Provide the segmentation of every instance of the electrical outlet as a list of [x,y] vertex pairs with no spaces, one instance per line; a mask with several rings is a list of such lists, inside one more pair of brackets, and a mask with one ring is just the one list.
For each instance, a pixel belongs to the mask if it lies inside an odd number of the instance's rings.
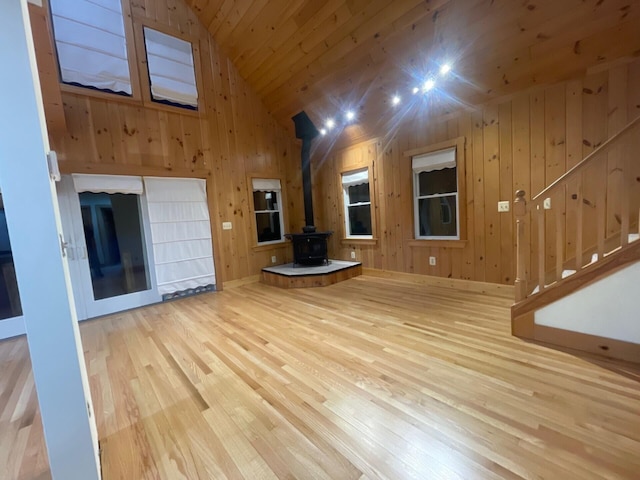
[[547,210],[551,209],[551,198],[545,198],[544,203],[543,201],[543,206],[545,210]]
[[435,266],[436,264],[436,257],[434,256],[430,256],[429,259],[429,265],[431,266]]
[[232,223],[230,222],[223,222],[222,225],[222,229],[225,230],[231,230],[232,228]]
[[510,202],[508,201],[499,201],[498,204],[498,212],[509,212],[510,208]]
[[274,254],[274,256],[271,256],[271,263],[274,264],[277,262],[277,258]]
[[357,252],[353,251],[351,253],[351,259],[356,259],[356,253]]

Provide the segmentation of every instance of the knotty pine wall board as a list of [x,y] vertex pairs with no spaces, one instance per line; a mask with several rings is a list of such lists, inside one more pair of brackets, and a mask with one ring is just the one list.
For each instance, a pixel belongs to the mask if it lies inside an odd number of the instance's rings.
[[[62,172],[198,177],[207,179],[214,251],[218,283],[257,274],[261,268],[271,264],[271,256],[275,254],[280,264],[292,258],[288,244],[257,248],[252,226],[253,218],[250,205],[251,186],[247,182],[248,175],[282,178],[286,197],[285,216],[291,223],[283,225],[285,231],[301,229],[301,179],[299,171],[300,145],[274,118],[240,75],[232,63],[221,51],[206,29],[183,0],[131,0],[129,6],[134,27],[144,23],[178,34],[188,35],[197,40],[196,52],[201,69],[198,88],[203,107],[197,112],[149,104],[115,95],[97,95],[88,90],[76,89],[72,92],[56,84],[54,91],[61,92],[66,130],[51,130],[50,135],[51,147],[57,151]],[[36,39],[36,47],[51,52],[51,45],[47,46],[40,35]],[[232,221],[233,230],[221,231],[222,221]],[[43,16],[46,11],[35,6],[37,14]],[[138,65],[138,59],[133,58],[130,65]]]
[[[330,253],[333,258],[348,260],[353,250],[364,267],[507,284],[513,283],[515,276],[515,220],[512,212],[497,213],[497,200],[513,201],[515,190],[525,189],[528,199],[538,193],[640,114],[640,59],[570,81],[514,95],[500,102],[439,119],[418,119],[384,135],[369,135],[370,139],[325,152],[317,151],[314,157],[314,196],[321,209],[322,228],[335,231],[330,243]],[[460,137],[466,138],[466,219],[466,241],[461,249],[435,243],[417,247],[414,237],[411,159],[403,156],[404,151]],[[336,179],[345,167],[354,168],[371,167],[375,193],[372,209],[376,224],[375,245],[340,240],[344,235],[342,190]],[[549,215],[545,225],[546,243],[545,269],[550,270],[560,261],[564,263],[575,256],[577,211],[576,186],[574,181],[562,195],[552,200],[552,210],[560,216]],[[637,178],[638,162],[632,162],[633,168],[622,172],[624,152],[610,153],[606,172],[592,172],[584,178],[583,243],[585,247],[595,244],[598,219],[594,205],[605,184],[618,187],[627,177],[636,206],[640,201],[640,189]],[[607,200],[606,220],[607,232],[620,231],[620,201],[614,192]],[[529,224],[525,234],[526,240],[535,246],[538,236],[537,228]],[[525,259],[529,275],[537,275],[538,265],[537,257]],[[557,240],[564,244],[561,258],[555,257]],[[437,266],[429,266],[429,255],[437,258]],[[376,154],[370,158],[367,154],[374,146]],[[367,131],[366,118],[359,129]]]

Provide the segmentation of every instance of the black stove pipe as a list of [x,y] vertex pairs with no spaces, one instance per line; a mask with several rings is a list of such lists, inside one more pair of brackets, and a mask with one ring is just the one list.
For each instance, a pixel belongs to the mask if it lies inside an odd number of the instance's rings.
[[303,193],[305,212],[305,221],[306,225],[302,228],[305,233],[310,233],[315,232],[312,195],[311,162],[310,156],[312,141],[319,133],[315,126],[304,111],[303,111],[292,117],[295,125],[296,137],[302,140],[301,157],[302,180],[303,186]]

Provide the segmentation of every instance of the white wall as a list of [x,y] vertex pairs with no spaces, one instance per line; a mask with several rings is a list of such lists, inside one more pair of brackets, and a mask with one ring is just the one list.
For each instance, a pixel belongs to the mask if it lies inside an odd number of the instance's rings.
[[638,308],[638,295],[640,291],[640,261],[615,273],[597,282],[579,290],[535,312],[535,324],[618,340],[640,344],[640,312]]

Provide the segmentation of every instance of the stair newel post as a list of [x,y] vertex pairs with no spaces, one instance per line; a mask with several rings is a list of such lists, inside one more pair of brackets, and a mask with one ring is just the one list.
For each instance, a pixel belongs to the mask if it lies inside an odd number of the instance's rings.
[[514,212],[516,219],[516,254],[517,262],[516,269],[515,292],[515,298],[516,302],[520,301],[526,298],[527,279],[526,272],[526,256],[529,251],[529,246],[525,235],[527,206],[524,190],[517,190],[514,205]]

